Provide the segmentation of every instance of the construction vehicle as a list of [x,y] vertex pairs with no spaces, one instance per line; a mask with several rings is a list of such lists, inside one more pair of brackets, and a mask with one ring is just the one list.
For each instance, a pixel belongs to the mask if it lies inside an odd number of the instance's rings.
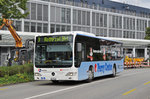
[[31,60],[32,53],[30,52],[33,52],[33,47],[31,47],[29,46],[30,42],[34,43],[34,42],[33,38],[32,40],[26,40],[25,44],[25,48],[23,45],[21,37],[17,34],[15,29],[14,28],[13,21],[8,19],[2,18],[2,25],[0,26],[0,30],[5,26],[7,27],[14,39],[16,43],[15,45],[15,49],[13,50],[11,50],[10,57],[8,60],[8,66],[9,66],[13,65],[11,64],[15,62],[16,63],[19,65],[21,65],[25,63],[26,62],[31,62],[32,58]]

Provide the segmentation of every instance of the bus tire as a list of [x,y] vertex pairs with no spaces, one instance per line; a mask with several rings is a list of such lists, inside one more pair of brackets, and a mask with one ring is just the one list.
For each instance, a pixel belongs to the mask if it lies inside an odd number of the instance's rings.
[[94,75],[93,68],[90,68],[88,72],[88,77],[87,82],[91,82],[94,78]]
[[116,65],[114,65],[113,68],[112,73],[112,77],[116,77]]

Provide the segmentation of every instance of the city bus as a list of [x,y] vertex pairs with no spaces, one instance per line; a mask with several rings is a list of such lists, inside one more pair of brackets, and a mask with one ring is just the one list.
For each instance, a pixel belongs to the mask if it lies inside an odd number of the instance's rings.
[[50,34],[45,34],[39,35],[35,37],[34,60],[34,79],[37,80],[51,80],[52,82],[65,81],[77,81],[86,80],[90,82],[91,81],[96,77],[98,77],[108,75],[116,76],[116,74],[122,71],[123,71],[123,60],[124,62],[122,43],[117,41],[113,40],[106,39],[102,37],[98,37],[91,33],[87,33],[79,31],[70,32],[61,32]]

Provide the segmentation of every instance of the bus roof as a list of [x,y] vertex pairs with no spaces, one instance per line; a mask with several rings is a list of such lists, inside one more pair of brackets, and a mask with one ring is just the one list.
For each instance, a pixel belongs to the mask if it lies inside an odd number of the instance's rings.
[[84,34],[79,31],[78,31],[76,35],[78,35],[90,37],[98,39],[110,41],[123,44],[123,42],[118,41],[105,38],[104,37],[96,36],[94,34],[92,35],[87,35],[91,33],[88,33],[84,32]]

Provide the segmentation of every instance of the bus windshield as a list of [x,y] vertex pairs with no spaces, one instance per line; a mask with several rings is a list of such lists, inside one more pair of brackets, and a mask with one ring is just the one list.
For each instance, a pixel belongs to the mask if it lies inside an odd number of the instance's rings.
[[42,43],[36,44],[35,53],[35,66],[39,68],[54,68],[67,67],[71,67],[73,62],[72,61],[72,49],[73,45],[71,41],[67,41],[69,42],[58,42]]

